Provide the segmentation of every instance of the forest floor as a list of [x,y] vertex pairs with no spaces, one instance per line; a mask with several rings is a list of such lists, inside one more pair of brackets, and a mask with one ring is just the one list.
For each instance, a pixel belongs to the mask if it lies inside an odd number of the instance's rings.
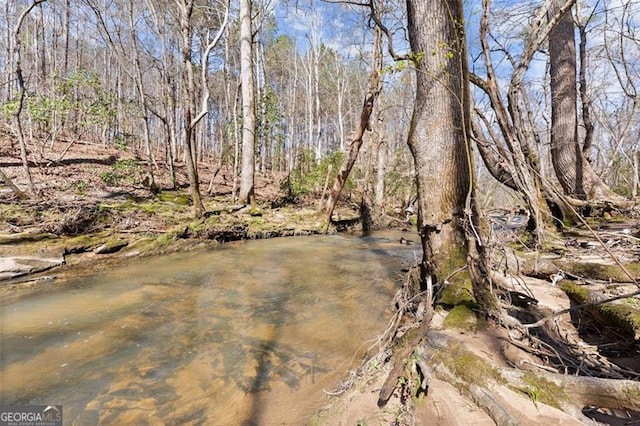
[[[527,325],[543,319],[539,327],[489,327],[459,313],[458,303],[442,304],[435,313],[421,354],[411,353],[407,368],[388,403],[378,405],[378,397],[393,363],[398,340],[415,332],[416,323],[407,310],[383,336],[363,362],[328,398],[328,404],[310,422],[335,425],[372,424],[433,424],[448,425],[487,424],[579,424],[593,418],[606,424],[640,424],[640,408],[633,403],[616,405],[589,388],[594,397],[574,400],[565,382],[551,383],[557,376],[566,377],[566,373],[621,380],[628,399],[640,401],[640,298],[637,285],[640,274],[640,223],[636,217],[613,216],[567,231],[543,251],[528,248],[519,231],[504,214],[494,217],[492,278],[509,318]],[[256,206],[236,206],[232,199],[231,172],[202,161],[200,169],[206,216],[194,221],[186,184],[174,190],[167,170],[160,168],[153,174],[160,190],[153,193],[143,185],[145,172],[130,152],[91,144],[58,142],[59,146],[31,153],[31,174],[41,197],[19,202],[9,187],[0,184],[0,298],[10,299],[35,290],[53,278],[97,270],[141,256],[185,250],[237,239],[252,239],[320,233],[327,224],[317,213],[317,200],[290,204],[282,202],[281,184],[286,177],[256,177]],[[8,140],[0,138],[0,169],[21,188],[27,189],[27,177]],[[357,203],[343,199],[337,217],[354,224],[359,214]],[[529,381],[514,377],[514,370],[535,374]],[[182,165],[176,167],[179,182],[188,182]],[[443,347],[449,353],[458,353],[454,360],[442,356]],[[581,304],[593,304],[589,308],[569,310]],[[399,216],[385,225],[403,223]],[[602,299],[618,298],[603,306]],[[434,360],[426,369],[424,359]],[[637,383],[630,389],[625,383]]]

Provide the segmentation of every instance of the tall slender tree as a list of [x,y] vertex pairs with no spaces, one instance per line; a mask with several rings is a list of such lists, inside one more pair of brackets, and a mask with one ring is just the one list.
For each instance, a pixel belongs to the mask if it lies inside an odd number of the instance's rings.
[[19,141],[20,155],[22,161],[23,169],[28,179],[30,191],[35,195],[36,189],[29,167],[27,155],[27,151],[22,122],[22,115],[26,91],[25,80],[22,68],[21,31],[24,20],[35,7],[47,0],[36,0],[23,10],[19,16],[13,31],[14,46],[13,51],[15,76],[18,86],[18,103],[13,115],[15,126],[15,131]]
[[253,38],[251,14],[252,0],[240,0],[240,40],[242,109],[242,157],[241,178],[239,196],[239,202],[250,204],[254,195],[256,124],[253,66]]
[[358,128],[354,132],[354,136],[350,144],[349,152],[335,178],[330,194],[324,207],[324,211],[327,216],[327,221],[330,222],[334,210],[339,196],[343,189],[347,179],[357,159],[363,143],[363,138],[366,130],[371,130],[371,117],[376,100],[382,88],[381,78],[382,60],[382,31],[378,28],[376,28],[374,43],[371,57],[372,68],[369,78],[367,92],[365,96]]
[[182,101],[183,115],[183,130],[185,154],[185,159],[191,192],[194,214],[196,218],[203,217],[204,211],[199,186],[199,180],[197,168],[197,161],[195,149],[194,135],[192,122],[193,118],[193,98],[195,90],[195,86],[192,61],[192,43],[193,39],[192,20],[194,5],[194,0],[176,0],[179,12],[179,19],[182,38],[182,86],[183,96]]

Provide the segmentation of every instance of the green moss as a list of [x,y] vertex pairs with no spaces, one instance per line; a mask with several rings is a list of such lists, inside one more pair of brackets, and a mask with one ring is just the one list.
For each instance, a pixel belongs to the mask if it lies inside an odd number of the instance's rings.
[[190,197],[185,194],[175,191],[162,191],[156,194],[156,198],[161,201],[176,204],[182,206],[188,206],[191,204]]
[[104,253],[111,253],[119,250],[124,247],[128,245],[128,240],[123,238],[117,237],[113,237],[104,242],[99,248],[100,251]]
[[209,216],[205,219],[205,223],[209,226],[210,225],[217,225],[221,223],[222,221],[219,215],[212,215],[210,216]]
[[560,289],[564,291],[567,295],[580,304],[586,303],[589,299],[588,290],[572,281],[562,280],[559,285]]
[[453,373],[467,385],[474,384],[482,386],[486,386],[489,381],[493,380],[500,383],[504,381],[498,370],[493,367],[487,362],[481,358],[466,350],[461,344],[455,342],[450,344],[447,348],[436,352],[433,357],[434,362],[441,362]]
[[630,400],[639,400],[640,398],[640,384],[639,384],[635,386],[627,386],[622,389],[623,394]]
[[193,221],[188,224],[188,228],[190,229],[192,234],[199,234],[203,232],[206,228],[206,225],[204,220],[196,220],[194,221]]
[[[562,270],[577,276],[583,277],[595,280],[600,280],[607,281],[611,280],[621,282],[629,281],[629,277],[623,269],[617,265],[606,265],[594,263],[587,263],[569,262],[557,261],[553,263],[558,266]],[[640,264],[636,263],[632,264],[625,264],[624,266],[633,277],[640,277]]]
[[598,305],[596,308],[602,316],[603,314],[612,324],[624,329],[633,334],[635,339],[640,339],[640,311],[628,305],[615,303],[607,303],[602,305]]
[[99,245],[105,242],[105,240],[109,237],[110,233],[106,231],[95,234],[88,234],[70,238],[65,241],[64,243],[65,251],[73,253],[82,252]]
[[453,308],[447,315],[444,320],[443,325],[447,328],[453,328],[465,330],[471,330],[475,329],[477,322],[475,313],[469,308],[465,305],[458,305]]
[[[636,309],[635,306],[627,302],[614,303],[612,302],[599,305],[589,308],[589,312],[602,322],[619,327],[634,335],[636,339],[640,339],[640,310]],[[592,302],[587,289],[570,281],[562,280],[560,287],[565,293],[579,304],[583,304]]]
[[247,213],[251,216],[262,216],[264,212],[263,211],[261,208],[252,205],[252,206],[248,211]]
[[100,203],[98,206],[98,211],[101,212],[112,210],[124,211],[129,210],[136,210],[138,205],[136,201],[131,198],[127,198],[127,199],[121,202],[117,203]]
[[464,276],[457,277],[449,282],[442,288],[438,300],[438,304],[451,307],[463,305],[469,308],[476,308],[476,303],[470,278],[466,271],[461,273]]
[[0,244],[15,244],[29,242],[36,242],[44,240],[55,240],[59,238],[57,235],[50,233],[39,233],[35,234],[27,233],[10,233],[6,234],[2,233],[0,236]]
[[140,205],[140,209],[146,213],[150,215],[156,214],[158,209],[157,205],[153,203],[146,203]]
[[534,402],[539,401],[551,406],[558,408],[560,408],[560,401],[566,399],[566,397],[564,389],[548,379],[538,376],[531,372],[526,372],[521,380],[525,383],[526,388],[521,390],[529,395]]
[[175,240],[175,234],[168,232],[163,234],[155,240],[159,246],[169,245],[168,244]]
[[414,338],[417,334],[420,328],[415,327],[407,330],[403,335],[398,338],[396,343],[394,347],[394,352],[401,352]]
[[466,353],[454,359],[454,373],[468,383],[474,383],[480,385],[486,385],[489,377],[493,376],[493,368],[486,362],[480,358],[470,353]]

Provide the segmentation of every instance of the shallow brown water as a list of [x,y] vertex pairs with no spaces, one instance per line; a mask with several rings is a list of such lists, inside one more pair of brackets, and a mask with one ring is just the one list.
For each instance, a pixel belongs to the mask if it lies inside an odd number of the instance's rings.
[[369,347],[390,318],[391,299],[401,279],[402,258],[411,259],[418,247],[399,244],[400,233],[383,233],[364,238],[345,236],[323,236],[279,239],[229,244],[213,250],[153,258],[67,283],[64,291],[51,291],[2,303],[0,310],[0,403],[63,404],[65,424],[261,424],[304,424],[312,413],[325,403],[323,389],[334,389],[342,377],[359,363],[364,348]]

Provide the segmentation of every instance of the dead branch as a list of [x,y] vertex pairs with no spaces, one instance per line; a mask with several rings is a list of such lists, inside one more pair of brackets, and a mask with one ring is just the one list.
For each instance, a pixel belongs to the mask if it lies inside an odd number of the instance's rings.
[[433,317],[434,312],[430,302],[425,304],[427,306],[425,314],[416,333],[408,342],[404,342],[395,355],[395,364],[381,389],[378,401],[378,406],[384,406],[393,393],[406,366],[407,359],[410,357],[416,347],[426,335]]

